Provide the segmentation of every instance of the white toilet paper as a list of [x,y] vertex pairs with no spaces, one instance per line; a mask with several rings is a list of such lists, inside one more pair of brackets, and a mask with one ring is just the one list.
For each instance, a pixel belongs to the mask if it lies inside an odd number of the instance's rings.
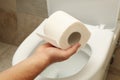
[[82,48],[86,43],[90,37],[90,33],[87,28],[83,25],[83,23],[78,20],[77,19],[62,11],[58,11],[54,13],[47,19],[47,20],[44,26],[43,27],[43,33],[36,33],[39,35],[45,40],[49,42],[55,46],[62,49],[65,49],[69,47],[74,44],[79,42],[81,45]]

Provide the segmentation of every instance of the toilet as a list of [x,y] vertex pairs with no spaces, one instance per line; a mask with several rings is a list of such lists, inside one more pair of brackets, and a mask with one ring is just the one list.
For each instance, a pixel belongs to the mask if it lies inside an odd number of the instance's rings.
[[[91,33],[91,36],[85,47],[81,49],[76,53],[78,54],[74,55],[69,59],[65,61],[58,63],[53,64],[51,65],[37,77],[36,78],[35,80],[105,80],[108,71],[111,58],[117,42],[120,30],[120,22],[117,21],[118,17],[119,9],[119,0],[47,0],[48,14],[49,16],[56,11],[61,10],[66,12],[75,17],[84,23]],[[40,26],[44,26],[46,21],[45,19],[28,37],[24,40],[18,48],[13,57],[12,64],[13,65],[14,65],[22,61],[30,56],[37,46],[44,43],[44,42],[36,33],[41,32],[39,31],[43,28]],[[70,66],[69,68],[67,67]],[[72,67],[71,65],[72,63]]]

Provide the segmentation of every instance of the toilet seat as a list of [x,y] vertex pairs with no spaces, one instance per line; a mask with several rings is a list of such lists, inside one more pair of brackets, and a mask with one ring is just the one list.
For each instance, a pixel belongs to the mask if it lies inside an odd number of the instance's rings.
[[90,30],[92,34],[92,35],[89,41],[88,42],[89,46],[90,45],[92,49],[92,55],[88,63],[84,68],[84,69],[81,70],[80,73],[79,72],[76,78],[75,76],[73,80],[93,80],[91,76],[95,76],[96,73],[97,75],[98,70],[102,70],[99,68],[102,68],[107,56],[108,56],[109,53],[107,52],[109,51],[113,36],[113,32],[112,32],[108,30],[94,29],[90,28],[92,29]]
[[[96,28],[89,27],[88,29],[89,29],[91,33],[91,37],[88,42],[88,43],[90,46],[92,50],[92,55],[88,63],[80,72],[73,76],[71,76],[67,78],[61,79],[64,80],[86,80],[90,79],[90,77],[96,74],[98,70],[101,70],[99,69],[103,66],[102,65],[104,62],[108,54],[108,51],[110,47],[112,41],[113,35],[114,33],[112,31],[108,30],[104,30]],[[43,24],[42,24],[28,36],[19,47],[16,52],[13,58],[12,64],[14,65],[30,56],[30,55],[33,51],[39,44],[42,40],[37,34],[36,36],[36,32],[38,32],[39,31],[40,33],[41,27],[39,27],[45,25]],[[50,80],[54,80],[56,79],[52,79]],[[37,80],[36,78],[35,80]],[[90,73],[92,74],[89,74]],[[87,75],[84,75],[85,74]]]

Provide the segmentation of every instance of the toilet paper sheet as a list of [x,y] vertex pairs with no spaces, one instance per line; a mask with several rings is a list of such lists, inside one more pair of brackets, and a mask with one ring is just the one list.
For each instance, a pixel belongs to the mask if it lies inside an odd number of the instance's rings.
[[41,32],[36,33],[46,41],[57,47],[62,49],[66,49],[78,42],[82,45],[80,46],[83,47],[86,43],[90,37],[90,33],[88,29],[86,28],[82,22],[75,18],[65,12],[61,11],[56,11],[58,12],[53,13],[46,21],[44,25],[45,26],[40,26],[43,27],[43,31],[40,33]]

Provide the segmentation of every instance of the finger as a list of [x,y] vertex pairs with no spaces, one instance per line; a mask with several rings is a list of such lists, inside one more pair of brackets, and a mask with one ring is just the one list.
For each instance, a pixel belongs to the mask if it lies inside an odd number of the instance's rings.
[[47,42],[47,43],[44,44],[44,46],[48,47],[53,46],[53,45]]
[[80,46],[80,44],[78,43],[74,45],[66,50],[66,55],[70,56],[76,53],[76,52]]
[[53,47],[53,45],[51,45],[51,44],[47,42],[48,43],[45,43],[39,46],[43,48],[49,47]]

